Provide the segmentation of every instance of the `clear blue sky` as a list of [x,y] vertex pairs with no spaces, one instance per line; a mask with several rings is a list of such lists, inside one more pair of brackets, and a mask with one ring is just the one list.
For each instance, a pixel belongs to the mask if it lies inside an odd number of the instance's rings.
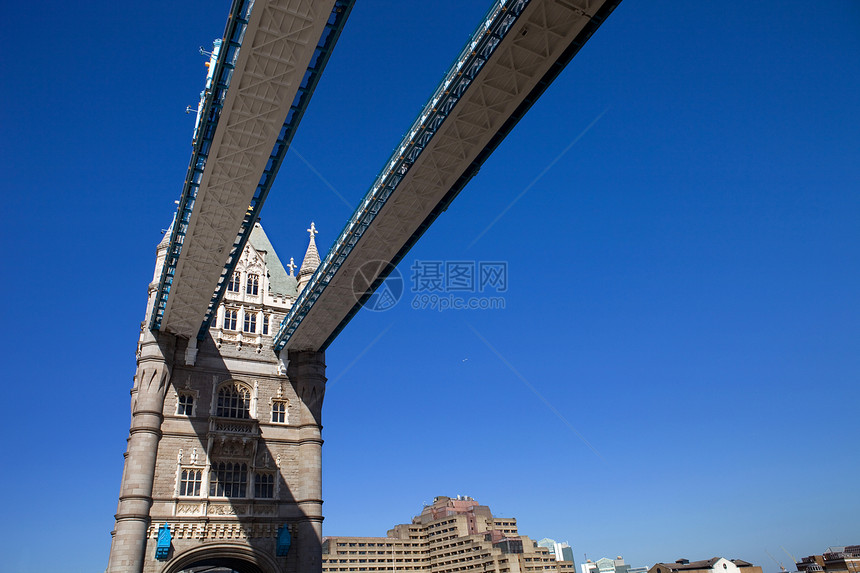
[[[777,571],[764,549],[786,562],[781,544],[798,558],[836,544],[860,543],[857,409],[860,402],[860,256],[860,6],[851,3],[625,1],[403,262],[404,275],[414,260],[507,260],[511,278],[504,311],[413,311],[405,301],[386,313],[361,312],[327,352],[329,383],[324,410],[325,534],[382,535],[391,525],[406,521],[435,495],[470,494],[502,516],[517,517],[523,534],[570,541],[578,560],[621,554],[634,565],[686,558],[738,557]],[[5,369],[3,507],[0,540],[5,572],[102,571],[106,564],[128,427],[135,344],[161,229],[167,227],[187,168],[194,117],[182,110],[196,103],[206,72],[197,48],[222,35],[229,3],[196,1],[82,4],[9,2],[2,17],[4,89],[0,92],[3,223],[11,256],[3,286],[7,327],[1,330]],[[265,207],[262,221],[282,260],[304,255],[309,221],[316,221],[321,251],[331,243],[351,211],[331,189],[356,204],[490,3],[439,0],[432,2],[358,1]],[[527,187],[520,200],[470,248],[470,244]]]

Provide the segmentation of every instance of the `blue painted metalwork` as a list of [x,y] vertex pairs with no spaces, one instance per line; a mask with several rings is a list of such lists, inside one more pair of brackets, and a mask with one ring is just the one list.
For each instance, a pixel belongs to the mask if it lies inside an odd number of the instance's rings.
[[[498,0],[489,10],[479,26],[442,80],[430,99],[395,150],[345,227],[280,326],[274,340],[275,351],[280,352],[370,225],[416,160],[432,138],[531,0]],[[358,310],[359,302],[347,319]]]
[[195,135],[192,154],[160,278],[150,325],[151,330],[159,330],[175,274],[177,265],[208,156],[244,36],[254,2],[250,0],[234,0],[231,9],[214,72],[211,74],[215,81],[211,83],[207,80],[207,89],[200,118],[195,128]]
[[159,527],[155,557],[158,561],[164,561],[168,559],[172,538],[169,527],[169,523]]
[[283,557],[287,555],[291,545],[291,536],[286,525],[282,525],[278,530],[278,534],[276,552],[277,557]]
[[334,6],[285,120],[242,223],[205,314],[197,338],[202,340],[216,314],[228,283],[251,232],[292,140],[298,126],[307,108],[308,104],[353,6],[355,0],[337,0]]

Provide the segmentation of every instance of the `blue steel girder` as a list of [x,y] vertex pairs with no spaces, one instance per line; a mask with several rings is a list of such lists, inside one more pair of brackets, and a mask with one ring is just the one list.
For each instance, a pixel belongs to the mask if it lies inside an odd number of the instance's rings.
[[[512,2],[501,0],[493,6],[441,82],[384,167],[288,314],[282,322],[274,339],[274,349],[279,352],[285,348],[301,323],[398,186],[413,164],[426,147],[515,22],[532,0],[519,0]],[[329,345],[434,221],[450,204],[484,162],[622,0],[607,0],[588,20],[586,24],[481,150],[397,253],[318,349],[323,350]]]

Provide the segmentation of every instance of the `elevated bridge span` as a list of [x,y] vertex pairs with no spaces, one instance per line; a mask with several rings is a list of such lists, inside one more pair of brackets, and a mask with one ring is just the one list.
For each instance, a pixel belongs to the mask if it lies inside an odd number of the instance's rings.
[[208,329],[235,266],[329,56],[352,7],[353,0],[234,0],[195,132],[193,151],[150,319],[150,328],[189,338],[201,336]]
[[386,164],[281,325],[275,339],[275,350],[324,351],[427,229],[448,206],[494,150],[620,2],[616,0],[508,0],[495,3]]

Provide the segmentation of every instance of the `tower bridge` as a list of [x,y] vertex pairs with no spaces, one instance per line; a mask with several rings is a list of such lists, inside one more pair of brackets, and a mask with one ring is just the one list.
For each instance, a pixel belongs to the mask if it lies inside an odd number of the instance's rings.
[[214,51],[194,133],[192,155],[173,225],[158,248],[145,319],[141,327],[132,397],[132,415],[108,571],[174,573],[212,568],[264,573],[321,572],[321,408],[325,390],[325,350],[397,264],[477,172],[488,157],[614,9],[621,0],[496,0],[388,161],[330,249],[321,259],[311,223],[308,248],[297,275],[293,261],[284,267],[258,221],[265,199],[352,7],[352,0],[234,0],[220,45]]

